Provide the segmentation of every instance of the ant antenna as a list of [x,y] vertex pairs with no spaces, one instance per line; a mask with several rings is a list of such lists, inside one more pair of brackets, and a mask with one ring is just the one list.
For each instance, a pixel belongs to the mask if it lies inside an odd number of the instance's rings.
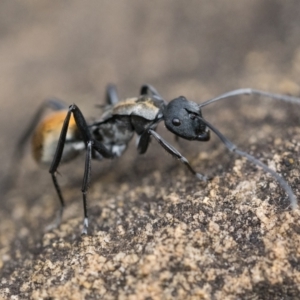
[[[230,151],[239,155],[247,158],[247,160],[256,165],[259,166],[265,171],[269,173],[276,179],[287,194],[290,200],[292,208],[294,209],[298,208],[297,199],[291,188],[287,182],[276,172],[271,169],[266,165],[251,155],[241,150],[234,144],[224,136],[221,132],[208,122],[204,119],[198,116],[197,117],[204,123],[216,134],[229,150]],[[220,100],[216,98],[217,100],[214,101]]]
[[228,92],[219,96],[206,101],[199,105],[200,110],[201,108],[210,104],[217,101],[235,96],[242,95],[255,95],[267,97],[272,99],[281,100],[287,102],[293,103],[300,104],[300,98],[286,95],[276,94],[266,92],[249,88],[244,88],[246,89],[239,89]]

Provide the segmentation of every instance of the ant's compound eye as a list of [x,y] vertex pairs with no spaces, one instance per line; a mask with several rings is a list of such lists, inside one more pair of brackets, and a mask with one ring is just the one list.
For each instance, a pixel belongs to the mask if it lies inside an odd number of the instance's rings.
[[181,125],[181,121],[177,118],[174,118],[172,121],[173,125],[176,126],[180,126]]

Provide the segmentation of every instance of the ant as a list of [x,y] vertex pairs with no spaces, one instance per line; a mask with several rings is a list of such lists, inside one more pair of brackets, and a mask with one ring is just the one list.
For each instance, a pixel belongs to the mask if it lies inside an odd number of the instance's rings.
[[[151,137],[155,139],[163,149],[182,162],[192,174],[202,181],[206,181],[210,178],[195,171],[185,157],[177,150],[160,136],[156,131],[157,124],[164,120],[166,128],[178,137],[188,140],[205,142],[210,140],[210,131],[214,132],[230,151],[245,158],[252,163],[260,167],[274,177],[288,195],[292,208],[297,208],[297,199],[288,183],[276,172],[251,155],[241,150],[229,140],[216,128],[202,117],[202,108],[220,100],[242,95],[256,95],[289,102],[300,104],[300,98],[272,93],[251,89],[242,89],[234,90],[199,104],[191,101],[182,96],[167,102],[162,98],[155,88],[150,85],[142,85],[140,92],[140,96],[119,101],[115,85],[108,85],[106,89],[106,105],[103,113],[98,121],[88,124],[78,106],[74,103],[68,107],[58,99],[50,99],[45,102],[38,111],[28,129],[20,141],[20,145],[26,141],[33,131],[32,144],[33,156],[37,162],[50,166],[49,170],[61,205],[56,225],[60,224],[64,208],[64,201],[56,175],[59,164],[71,160],[81,152],[85,150],[85,167],[82,185],[82,190],[84,214],[83,228],[82,233],[86,235],[88,227],[87,194],[91,171],[91,160],[113,159],[123,154],[134,134],[138,135],[137,151],[141,154],[146,153]],[[52,108],[55,112],[39,123],[40,118],[46,107]]]

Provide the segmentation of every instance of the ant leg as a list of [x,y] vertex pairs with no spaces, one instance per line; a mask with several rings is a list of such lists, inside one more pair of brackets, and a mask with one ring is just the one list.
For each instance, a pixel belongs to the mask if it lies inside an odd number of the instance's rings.
[[289,198],[291,203],[292,208],[295,209],[298,207],[297,199],[291,188],[287,182],[276,172],[271,169],[266,165],[251,155],[241,150],[221,133],[221,132],[208,122],[204,119],[200,117],[198,117],[201,121],[215,133],[225,145],[228,149],[230,151],[239,155],[247,158],[247,160],[256,165],[259,166],[265,171],[271,174],[278,182],[285,191]]
[[272,99],[281,100],[287,102],[298,104],[300,104],[300,98],[286,95],[276,94],[262,91],[249,88],[244,88],[246,89],[239,89],[228,92],[212,99],[206,101],[199,105],[199,109],[210,104],[217,101],[235,96],[244,95],[255,95],[267,97]]
[[152,85],[146,84],[144,86],[143,84],[140,91],[140,95],[148,95],[149,93],[149,92],[154,96],[156,96],[162,99],[161,95],[158,92]]
[[17,145],[18,151],[18,156],[20,152],[20,148],[24,148],[28,139],[38,124],[41,118],[41,117],[47,108],[50,108],[55,111],[63,110],[67,110],[67,105],[61,101],[57,99],[53,98],[49,98],[51,99],[46,99],[45,101],[37,111],[28,127],[20,138]]
[[150,135],[146,129],[139,137],[138,142],[138,143],[137,147],[139,154],[143,154],[147,151],[150,141]]
[[64,200],[61,191],[61,189],[57,181],[56,175],[58,166],[61,160],[62,156],[67,133],[70,119],[71,115],[72,112],[69,110],[63,124],[56,151],[51,165],[49,171],[51,175],[53,183],[59,199],[61,205],[58,217],[55,226],[57,227],[60,225],[64,209]]
[[87,234],[88,224],[87,202],[87,194],[90,182],[91,174],[91,169],[92,151],[93,149],[99,152],[103,157],[108,158],[113,158],[113,156],[110,151],[108,151],[102,143],[95,141],[90,140],[87,144],[85,163],[85,167],[82,185],[83,204],[84,210],[84,220],[82,234]]
[[112,84],[108,84],[106,88],[106,100],[107,104],[112,105],[114,105],[118,103],[119,102],[119,98],[117,92],[116,86]]
[[152,129],[149,129],[148,132],[149,135],[153,136],[160,145],[169,153],[173,156],[177,158],[183,163],[184,163],[190,172],[194,175],[200,180],[205,181],[209,180],[210,179],[206,176],[196,172],[191,166],[188,161],[185,157],[181,155],[182,154],[171,145],[166,142],[157,132]]
[[32,119],[32,120],[19,139],[17,143],[14,148],[15,149],[12,156],[9,169],[8,174],[2,182],[1,185],[1,191],[8,191],[13,186],[13,182],[15,182],[18,176],[20,163],[24,155],[25,149],[28,143],[28,141],[39,122],[46,109],[49,108],[55,111],[67,109],[66,104],[59,100],[54,98],[50,98],[45,100],[40,107],[36,112]]
[[108,150],[101,143],[94,140],[83,115],[79,108],[74,104],[69,107],[69,110],[65,119],[63,125],[59,139],[55,155],[49,171],[51,173],[55,188],[60,199],[63,210],[64,203],[60,188],[57,182],[56,177],[56,172],[62,156],[67,133],[71,114],[73,114],[75,121],[81,136],[86,145],[86,154],[85,167],[82,186],[83,203],[84,211],[83,234],[87,233],[88,224],[87,203],[87,193],[90,180],[92,151],[93,149],[99,152],[103,157],[108,158],[112,158],[113,154]]
[[82,185],[83,204],[84,210],[84,220],[82,233],[87,235],[88,223],[87,204],[87,193],[90,181],[91,170],[91,166],[92,146],[92,141],[89,141],[87,145],[86,153],[85,166],[84,175]]

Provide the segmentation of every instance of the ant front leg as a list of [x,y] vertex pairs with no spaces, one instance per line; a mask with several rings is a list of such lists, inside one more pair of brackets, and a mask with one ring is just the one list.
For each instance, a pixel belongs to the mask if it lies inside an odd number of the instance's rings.
[[57,170],[62,157],[64,146],[66,141],[66,137],[70,121],[71,114],[72,113],[81,136],[86,146],[86,152],[85,167],[82,186],[83,203],[84,211],[84,218],[82,234],[87,234],[88,223],[87,202],[87,193],[90,180],[91,168],[91,163],[92,153],[93,149],[100,153],[103,157],[108,158],[112,158],[113,154],[108,150],[101,143],[94,140],[83,115],[79,108],[74,104],[69,107],[69,110],[63,124],[56,151],[53,161],[49,170],[51,174],[54,185],[61,203],[60,218],[61,219],[63,213],[64,203],[60,187],[58,184],[56,176]]
[[170,154],[174,157],[178,159],[187,167],[190,172],[200,180],[205,181],[209,180],[210,179],[206,176],[196,172],[192,167],[186,158],[176,149],[171,145],[164,140],[156,131],[152,129],[148,129],[148,130],[144,132],[141,136],[138,146],[139,153],[142,154],[146,152],[150,140],[150,136],[153,136],[158,143]]
[[156,89],[151,85],[147,84],[146,84],[142,86],[140,90],[140,95],[149,95],[149,91],[153,96],[159,97],[157,98],[163,99]]

